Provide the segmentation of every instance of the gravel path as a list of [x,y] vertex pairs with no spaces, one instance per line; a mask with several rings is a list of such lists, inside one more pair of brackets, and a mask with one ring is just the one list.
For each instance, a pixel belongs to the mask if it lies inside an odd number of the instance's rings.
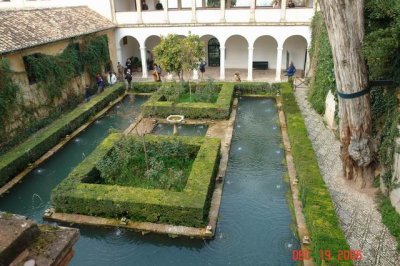
[[297,88],[295,94],[297,102],[304,117],[309,137],[317,156],[320,169],[322,174],[331,194],[341,225],[351,249],[362,251],[363,259],[355,262],[355,265],[400,265],[400,254],[396,249],[396,241],[383,224],[375,203],[371,191],[361,191],[357,189],[353,183],[342,178],[341,173],[342,165],[339,155],[339,140],[334,136],[333,132],[325,127],[322,117],[316,113],[307,100],[307,88]]

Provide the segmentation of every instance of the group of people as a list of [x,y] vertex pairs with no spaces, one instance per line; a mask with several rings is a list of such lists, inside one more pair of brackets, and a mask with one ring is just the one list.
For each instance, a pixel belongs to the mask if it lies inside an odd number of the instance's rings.
[[[280,6],[280,0],[274,0],[272,3],[272,7],[275,8],[279,8]],[[288,8],[295,8],[295,4],[293,0],[288,0],[287,5]]]
[[[143,0],[141,6],[142,10],[144,11],[149,10],[149,8],[145,0]],[[163,6],[161,2],[160,4],[160,0],[159,2],[158,0],[155,6],[155,9],[158,10],[163,10]]]
[[[107,85],[111,86],[115,84],[117,82],[117,78],[116,73],[110,70],[107,74],[106,78],[107,84],[104,80],[101,74],[99,72],[96,76],[97,93],[102,93]],[[92,93],[89,85],[86,85],[85,90],[85,99],[87,103],[89,101],[91,96],[92,96]]]

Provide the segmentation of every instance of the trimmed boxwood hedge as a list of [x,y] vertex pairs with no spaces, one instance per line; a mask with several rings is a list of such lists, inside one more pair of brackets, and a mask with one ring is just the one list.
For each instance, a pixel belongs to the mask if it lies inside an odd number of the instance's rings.
[[82,214],[86,215],[117,218],[124,216],[132,220],[197,227],[202,227],[207,224],[207,220],[211,195],[213,190],[215,177],[218,168],[220,140],[215,138],[172,136],[147,135],[145,140],[149,142],[166,141],[174,141],[178,139],[189,145],[196,145],[200,146],[185,188],[182,192],[157,189],[150,189],[112,185],[96,184],[96,179],[100,174],[95,167],[96,163],[108,153],[123,134],[113,133],[108,136],[88,157],[71,172],[69,176],[52,191],[51,201],[57,212]]
[[152,93],[158,90],[161,85],[161,83],[159,82],[133,82],[132,85],[133,88],[129,90],[130,92],[141,93]]
[[279,84],[275,83],[271,84],[266,82],[246,82],[244,83],[239,83],[235,84],[235,91],[240,94],[252,94],[269,96],[273,96],[275,97],[280,92],[280,88]]
[[322,262],[320,256],[320,250],[329,250],[332,254],[332,260],[327,264],[332,265],[352,265],[352,261],[337,261],[339,250],[349,250],[349,246],[343,233],[340,227],[338,218],[335,212],[331,197],[321,175],[314,151],[308,136],[304,121],[292,91],[291,85],[287,83],[282,83],[281,87],[283,107],[287,121],[287,126],[293,158],[298,176],[300,196],[303,206],[303,212],[305,216],[306,222],[311,235],[312,249],[312,256],[319,266]]
[[216,103],[203,103],[199,102],[195,103],[191,103],[187,102],[183,103],[175,103],[167,101],[159,101],[159,95],[155,94],[144,104],[142,106],[142,112],[144,117],[154,116],[157,117],[166,117],[172,114],[183,115],[187,118],[202,118],[221,119],[228,118],[230,114],[233,98],[234,84],[223,83],[222,87],[218,97]]
[[72,111],[56,120],[50,125],[42,129],[31,136],[27,140],[8,152],[0,156],[0,186],[2,186],[10,179],[21,171],[30,163],[32,163],[54,146],[66,135],[71,133],[99,111],[124,92],[124,88],[120,85],[116,85],[106,89],[103,93],[93,98],[88,102],[81,105]]

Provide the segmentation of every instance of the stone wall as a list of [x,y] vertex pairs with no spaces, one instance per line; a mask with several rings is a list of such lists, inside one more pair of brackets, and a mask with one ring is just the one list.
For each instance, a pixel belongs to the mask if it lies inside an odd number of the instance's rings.
[[[392,183],[394,184],[394,188],[390,193],[390,198],[392,205],[396,208],[397,212],[399,212],[400,214],[400,138],[396,138],[396,144],[394,156],[393,172],[392,179]],[[398,126],[398,127],[400,131],[400,126]]]
[[[90,85],[90,77],[86,72],[80,76],[73,78],[64,89],[60,98],[49,101],[44,91],[38,88],[37,84],[29,84],[28,78],[23,59],[23,57],[29,55],[37,53],[42,53],[48,55],[56,55],[62,53],[65,48],[70,44],[72,40],[62,40],[57,42],[52,43],[26,49],[9,54],[1,55],[9,60],[11,70],[13,73],[13,81],[20,86],[20,90],[17,99],[17,104],[8,120],[3,124],[2,134],[9,136],[14,136],[16,132],[24,128],[49,116],[56,108],[65,104],[73,99],[83,100],[84,93],[86,85]],[[116,70],[116,50],[115,45],[114,30],[101,31],[95,34],[102,35],[106,34],[108,38],[109,53],[113,68]],[[82,36],[81,38],[72,41],[77,42],[82,42]]]

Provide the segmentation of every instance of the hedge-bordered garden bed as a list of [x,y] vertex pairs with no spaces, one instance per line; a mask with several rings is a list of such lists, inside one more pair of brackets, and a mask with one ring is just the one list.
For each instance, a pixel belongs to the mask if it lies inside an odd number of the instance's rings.
[[114,133],[108,137],[80,164],[73,170],[67,178],[52,191],[51,201],[57,212],[71,213],[114,218],[119,218],[123,216],[135,221],[140,221],[196,227],[206,226],[210,201],[214,185],[215,175],[218,168],[220,140],[214,138],[148,135],[144,138],[146,142],[169,141],[181,141],[188,145],[198,145],[199,148],[185,187],[182,192],[160,189],[151,189],[113,185],[96,184],[99,177],[99,171],[95,165],[111,151],[116,143],[122,138],[122,134]]
[[104,92],[97,96],[92,98],[89,102],[82,104],[72,111],[56,120],[50,125],[42,129],[30,137],[24,142],[8,152],[0,156],[0,187],[4,185],[9,179],[16,175],[28,165],[36,160],[59,142],[66,135],[71,133],[89,119],[89,118],[102,109],[111,101],[115,99],[124,92],[124,88],[119,85],[115,85],[114,87],[107,88]]
[[143,116],[146,117],[152,116],[159,117],[166,117],[172,114],[183,115],[187,118],[200,118],[223,119],[228,118],[230,114],[233,98],[234,84],[223,83],[216,102],[217,103],[191,102],[176,103],[169,101],[159,101],[160,95],[155,93],[150,98],[142,107]]
[[332,265],[352,265],[352,261],[338,261],[338,251],[350,250],[340,226],[339,221],[335,211],[331,197],[320,172],[316,157],[304,123],[304,119],[301,114],[290,85],[289,83],[282,83],[281,88],[283,107],[287,122],[288,133],[291,145],[291,149],[299,181],[299,188],[300,196],[303,206],[303,211],[309,231],[311,235],[312,251],[312,255],[317,264],[321,265],[321,261],[320,250],[329,251],[332,255],[332,260],[327,264]]

